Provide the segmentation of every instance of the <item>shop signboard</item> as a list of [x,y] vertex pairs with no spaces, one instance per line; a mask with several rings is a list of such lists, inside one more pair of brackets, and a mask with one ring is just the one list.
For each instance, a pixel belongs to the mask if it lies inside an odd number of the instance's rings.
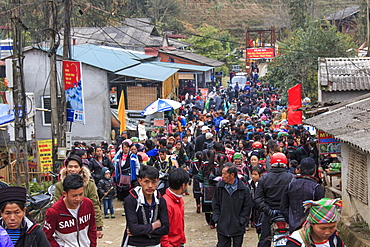
[[264,47],[266,48],[247,48],[246,55],[247,53],[247,59],[273,59],[275,56],[275,52],[274,48],[268,47]]
[[48,140],[41,140],[37,141],[38,151],[39,157],[40,171],[43,172],[53,171],[52,152],[52,140],[50,139],[46,139]]
[[340,141],[334,138],[333,136],[321,131],[318,131],[318,136],[319,150],[320,154],[325,154],[340,153],[341,151],[341,145]]

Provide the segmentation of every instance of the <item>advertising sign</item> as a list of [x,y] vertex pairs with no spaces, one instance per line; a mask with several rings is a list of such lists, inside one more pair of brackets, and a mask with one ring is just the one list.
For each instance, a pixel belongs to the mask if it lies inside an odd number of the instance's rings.
[[339,153],[341,152],[341,146],[340,141],[334,138],[333,137],[333,136],[321,131],[319,131],[318,134],[319,150],[320,154],[324,154]]
[[206,99],[208,95],[208,88],[198,88],[198,89],[201,93],[203,99]]
[[247,48],[246,54],[247,59],[271,59],[275,57],[275,53],[274,48]]
[[84,124],[84,113],[83,94],[82,71],[80,62],[70,61],[63,61],[63,74],[65,90],[66,99],[67,117],[67,121],[73,122],[80,123]]
[[39,157],[40,171],[43,172],[53,171],[52,154],[52,140],[50,139],[46,139],[48,140],[41,140],[37,141],[38,151]]

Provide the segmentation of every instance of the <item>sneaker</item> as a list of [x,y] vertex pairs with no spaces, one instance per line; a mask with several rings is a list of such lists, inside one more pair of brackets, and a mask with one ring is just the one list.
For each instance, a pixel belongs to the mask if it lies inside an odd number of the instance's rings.
[[200,211],[200,207],[202,206],[198,205],[197,206],[196,213],[198,213],[199,215]]
[[122,213],[122,216],[125,216],[125,213]]
[[105,219],[109,219],[109,215],[105,215],[104,217]]
[[111,218],[115,218],[115,215],[113,214],[112,213]]

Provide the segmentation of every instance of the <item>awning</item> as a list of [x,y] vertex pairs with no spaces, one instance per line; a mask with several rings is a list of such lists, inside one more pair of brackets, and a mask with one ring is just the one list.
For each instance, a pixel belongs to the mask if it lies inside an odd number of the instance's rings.
[[176,63],[164,62],[160,62],[154,61],[156,62],[151,62],[149,63],[164,67],[175,68],[181,70],[192,71],[203,72],[208,71],[214,69],[214,67],[209,66],[205,66],[186,64]]
[[117,75],[128,76],[130,77],[146,79],[156,81],[164,81],[178,71],[178,69],[162,67],[163,66],[159,66],[149,63],[143,63],[120,71],[119,71],[115,73]]

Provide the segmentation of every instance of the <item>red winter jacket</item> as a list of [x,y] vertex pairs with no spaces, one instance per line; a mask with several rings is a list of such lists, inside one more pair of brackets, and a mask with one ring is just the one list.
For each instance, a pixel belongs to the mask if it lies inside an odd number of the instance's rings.
[[161,239],[161,247],[179,247],[181,243],[186,243],[184,228],[184,202],[182,197],[178,197],[173,194],[168,188],[166,194],[162,197],[166,200],[168,212],[169,227],[169,231],[168,235],[164,235]]
[[75,218],[66,207],[63,196],[50,208],[47,210],[45,224],[43,229],[52,247],[66,246],[97,247],[97,242],[96,223],[94,206],[91,200],[85,197],[81,203],[78,212],[78,219]]

